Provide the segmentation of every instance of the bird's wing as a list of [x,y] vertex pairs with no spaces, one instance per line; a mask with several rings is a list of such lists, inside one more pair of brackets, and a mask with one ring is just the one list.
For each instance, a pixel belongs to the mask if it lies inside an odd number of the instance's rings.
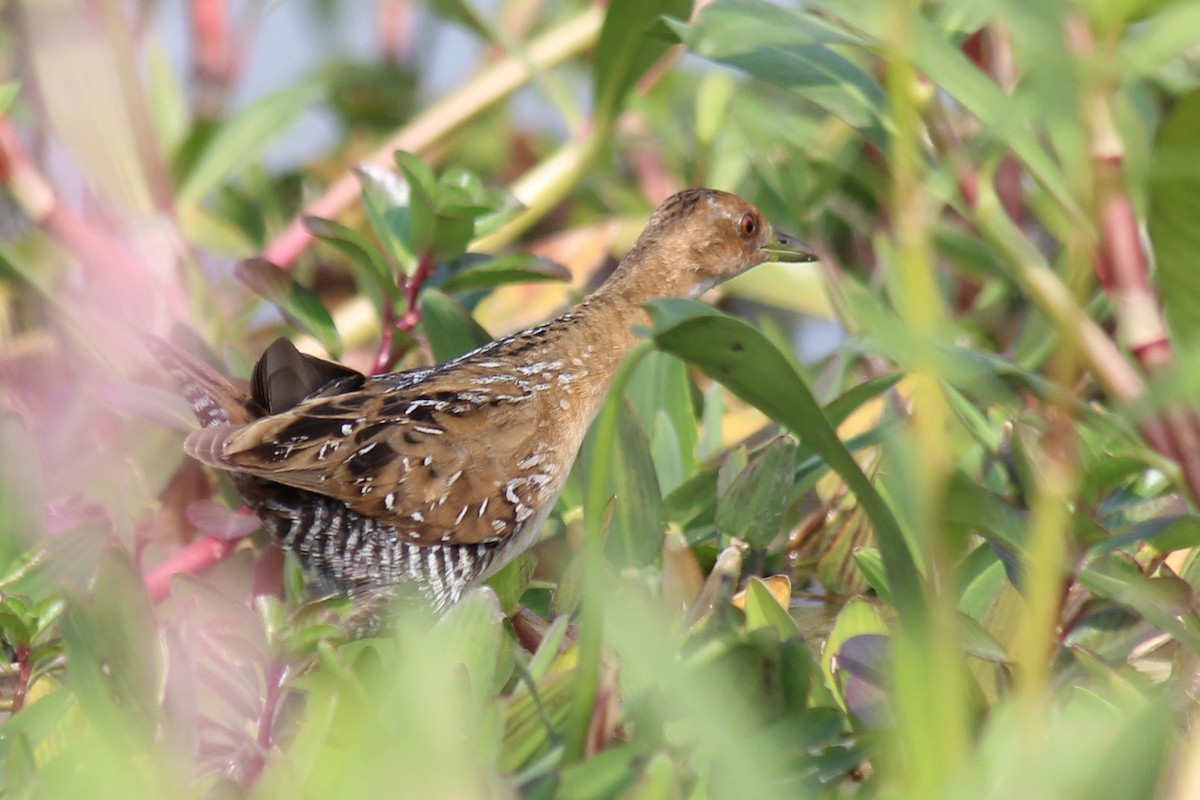
[[227,425],[194,432],[184,444],[188,452],[202,462],[231,471],[245,473],[340,500],[359,513],[385,521],[413,543],[473,544],[501,539],[534,514],[526,494],[535,487],[511,481],[515,465],[506,462],[515,454],[529,453],[538,437],[539,415],[525,385],[500,375],[465,377],[453,371],[421,372],[415,380],[399,375],[371,379],[355,391],[309,399],[284,412],[244,425]]

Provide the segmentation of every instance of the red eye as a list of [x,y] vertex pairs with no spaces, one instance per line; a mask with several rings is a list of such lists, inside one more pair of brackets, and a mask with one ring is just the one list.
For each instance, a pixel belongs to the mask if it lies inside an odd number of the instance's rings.
[[755,232],[757,228],[757,224],[753,215],[749,214],[745,214],[741,219],[739,223],[739,229],[742,236],[747,237],[752,236]]

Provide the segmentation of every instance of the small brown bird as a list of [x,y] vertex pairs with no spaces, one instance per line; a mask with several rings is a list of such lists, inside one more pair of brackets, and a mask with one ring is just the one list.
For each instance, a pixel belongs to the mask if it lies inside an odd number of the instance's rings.
[[241,391],[207,365],[159,340],[150,345],[186,395],[203,427],[186,438],[185,451],[205,464],[233,473],[237,487],[266,527],[294,552],[319,590],[350,595],[371,608],[409,587],[440,610],[535,543],[621,361],[635,344],[634,326],[649,322],[643,303],[664,297],[692,297],[767,260],[812,261],[816,258],[799,243],[774,232],[755,207],[731,193],[692,188],[670,197],[654,212],[640,237],[610,278],[581,304],[549,323],[500,339],[439,366],[369,377],[343,366],[301,354],[284,338],[270,345],[255,367],[250,394]]

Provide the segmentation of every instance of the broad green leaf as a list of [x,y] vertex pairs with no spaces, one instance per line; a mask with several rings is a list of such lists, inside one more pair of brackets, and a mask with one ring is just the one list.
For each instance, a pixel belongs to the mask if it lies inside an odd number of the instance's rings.
[[595,60],[595,110],[593,115],[597,128],[604,130],[614,122],[622,107],[627,94],[637,81],[669,48],[670,42],[653,34],[653,30],[662,16],[685,17],[692,6],[685,0],[614,0],[609,5],[596,47]]
[[655,465],[663,492],[669,492],[696,469],[695,457],[697,432],[692,392],[693,384],[686,364],[678,358],[662,352],[651,352],[642,360],[632,377],[626,395],[646,429],[654,446]]
[[95,725],[117,730],[126,735],[137,733],[148,744],[156,726],[160,685],[159,642],[152,609],[140,575],[125,552],[110,548],[102,558],[90,599],[72,591],[67,594],[67,609],[62,619],[67,668],[81,707]]
[[557,791],[554,796],[560,800],[597,800],[620,797],[626,788],[630,786],[638,774],[635,764],[640,755],[638,748],[622,742],[562,771]]
[[422,313],[422,324],[436,362],[446,362],[491,341],[491,336],[476,322],[462,305],[437,289],[427,288],[420,293],[419,302]]
[[1154,164],[1149,185],[1149,235],[1154,248],[1157,272],[1163,303],[1174,341],[1183,348],[1193,350],[1200,346],[1200,224],[1200,143],[1200,89],[1196,89],[1180,100],[1160,126],[1154,149]]
[[[605,498],[613,498],[613,513],[604,547],[606,557],[621,567],[642,567],[660,560],[666,527],[666,513],[645,432],[635,413],[621,413],[614,431],[615,441],[599,441],[596,429],[589,433],[581,455],[585,485],[598,480],[606,484]],[[592,453],[596,447],[611,448],[611,466],[608,475],[596,475],[591,473]],[[584,515],[603,514],[603,509],[593,508],[585,501]]]
[[25,707],[20,713],[8,717],[0,727],[0,755],[5,754],[10,743],[16,735],[20,735],[36,748],[59,731],[68,714],[76,705],[76,693],[61,687],[51,691]]
[[407,180],[394,172],[364,163],[356,171],[362,186],[361,194],[364,210],[374,232],[404,274],[411,275],[417,266],[418,252],[413,243],[411,212],[414,194]]
[[560,264],[549,259],[531,255],[515,255],[494,257],[469,254],[462,259],[464,265],[440,287],[446,293],[485,290],[505,284],[570,280],[570,273]]
[[888,631],[887,627],[879,613],[870,603],[860,599],[853,599],[841,611],[825,645],[821,661],[821,668],[827,684],[833,691],[840,705],[846,708],[840,682],[835,675],[836,668],[835,663],[837,654],[846,641],[859,636],[879,634],[886,635]]
[[342,350],[342,342],[329,312],[315,294],[295,281],[289,273],[261,257],[242,260],[235,269],[235,275],[257,293],[273,304],[298,328],[314,336],[331,355],[338,357]]
[[355,269],[356,281],[360,289],[370,295],[374,307],[382,308],[386,302],[391,302],[398,292],[393,271],[373,244],[361,233],[331,220],[308,216],[303,218],[304,227],[311,234],[348,257]]
[[801,634],[796,623],[767,587],[761,579],[752,576],[746,588],[745,607],[747,631],[752,631],[762,628],[770,628],[778,634],[780,641],[786,641]]
[[649,304],[655,322],[654,337],[659,346],[698,365],[705,373],[798,435],[802,443],[817,453],[833,469],[841,475],[869,516],[886,564],[889,583],[900,612],[924,615],[924,604],[919,576],[896,518],[837,435],[809,389],[786,358],[752,327],[696,301],[670,300]]
[[437,212],[436,201],[437,187],[436,180],[431,170],[417,157],[403,151],[397,151],[395,155],[396,163],[406,180],[410,193],[408,205],[408,242],[415,254],[423,254],[434,245],[437,225]]
[[258,99],[228,120],[223,122],[208,142],[181,183],[175,200],[181,205],[194,205],[203,200],[223,182],[229,180],[242,168],[261,157],[268,147],[285,134],[300,118],[320,87],[315,82],[306,82]]
[[781,648],[781,687],[788,714],[796,718],[806,711],[811,690],[812,679],[817,670],[812,653],[803,639],[794,636],[784,641]]
[[470,591],[460,602],[452,606],[438,622],[434,632],[434,639],[466,669],[474,701],[479,705],[487,701],[506,683],[512,668],[511,638],[506,635],[503,627],[504,615],[496,595],[488,586]]
[[496,594],[502,610],[508,613],[518,608],[522,596],[528,586],[536,565],[536,557],[530,552],[524,552],[489,578],[487,582]]
[[41,463],[37,448],[22,419],[14,414],[1,414],[0,419],[0,570],[7,571],[28,548],[43,540],[46,527],[46,510]]
[[796,460],[796,443],[787,436],[777,438],[756,455],[723,494],[718,502],[716,520],[718,528],[724,533],[745,540],[751,547],[766,548],[779,536],[794,480]]

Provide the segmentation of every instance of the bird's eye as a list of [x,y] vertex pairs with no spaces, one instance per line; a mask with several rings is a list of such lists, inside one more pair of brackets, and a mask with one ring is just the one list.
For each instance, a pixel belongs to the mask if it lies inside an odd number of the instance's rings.
[[739,223],[739,229],[742,236],[748,237],[754,234],[757,228],[757,224],[753,215],[749,214],[744,214]]

